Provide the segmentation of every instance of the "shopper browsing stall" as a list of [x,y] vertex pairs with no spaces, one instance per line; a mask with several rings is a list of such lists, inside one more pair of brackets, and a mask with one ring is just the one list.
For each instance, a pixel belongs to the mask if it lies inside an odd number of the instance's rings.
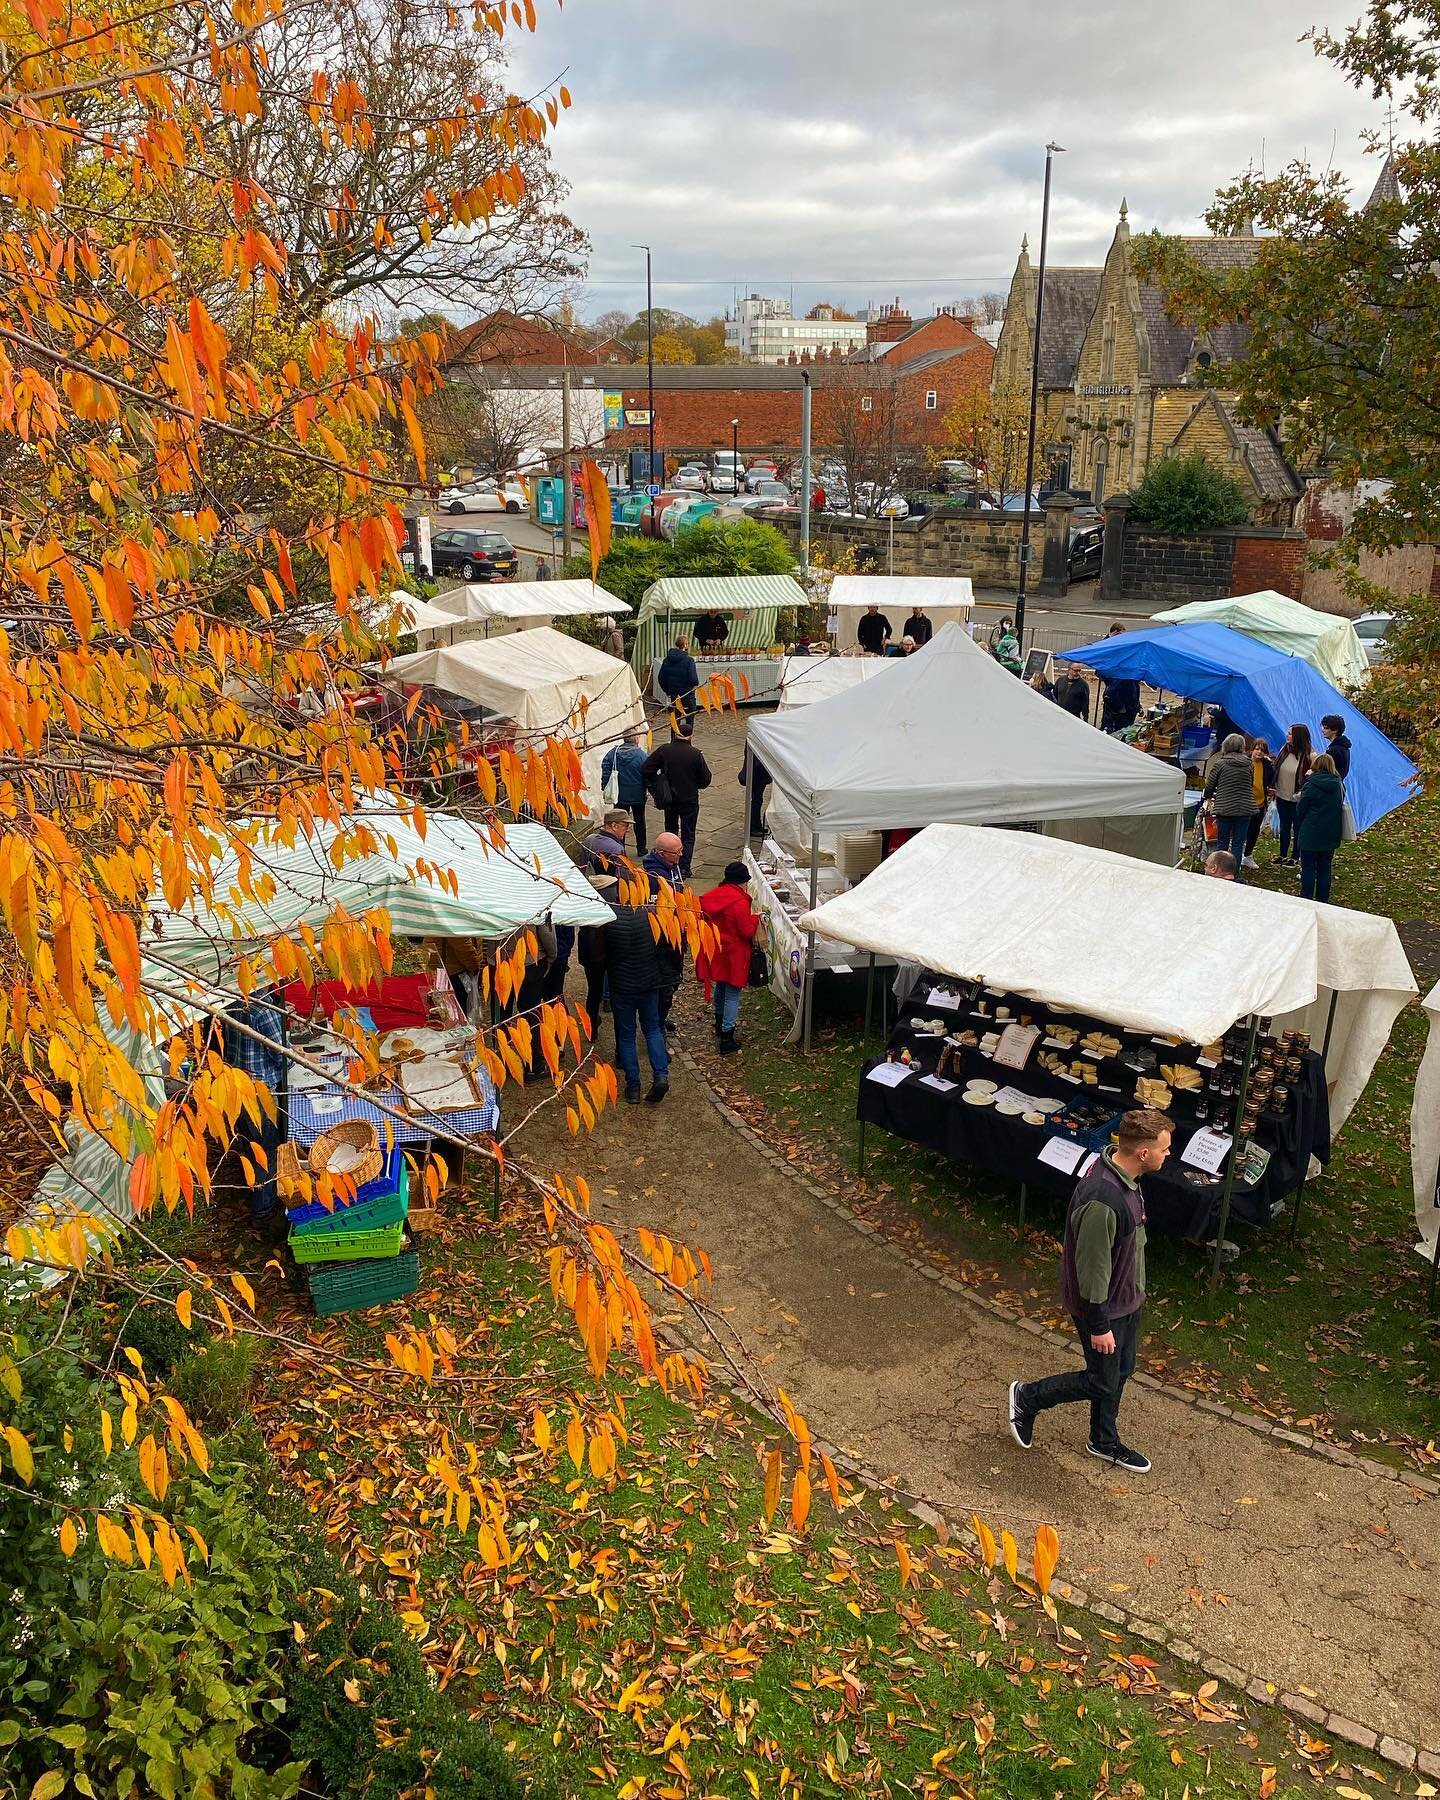
[[1251,741],[1250,752],[1252,767],[1252,789],[1256,805],[1245,839],[1243,866],[1251,868],[1259,867],[1254,856],[1267,808],[1274,795],[1275,767],[1264,738],[1256,738]]
[[1344,789],[1332,755],[1322,754],[1315,758],[1296,808],[1296,838],[1301,870],[1301,897],[1328,903],[1331,890],[1334,853],[1343,840]]
[[1024,1450],[1032,1448],[1037,1414],[1061,1404],[1090,1403],[1088,1453],[1134,1475],[1147,1473],[1152,1465],[1143,1454],[1126,1446],[1119,1436],[1118,1419],[1125,1386],[1134,1368],[1145,1289],[1145,1209],[1140,1178],[1165,1164],[1174,1128],[1166,1114],[1144,1108],[1122,1117],[1115,1147],[1105,1151],[1076,1186],[1068,1211],[1062,1256],[1062,1293],[1081,1340],[1086,1368],[1030,1382],[1014,1381],[1009,1392],[1010,1431]]
[[1220,754],[1211,763],[1204,789],[1204,799],[1211,804],[1213,814],[1219,825],[1219,835],[1216,847],[1230,852],[1237,865],[1237,882],[1247,833],[1256,808],[1252,762],[1243,735],[1233,732],[1223,740]]
[[726,866],[722,882],[701,897],[701,910],[718,934],[719,942],[714,951],[702,950],[696,959],[696,975],[705,985],[706,998],[714,1000],[715,1028],[722,1055],[740,1050],[737,1032],[741,993],[749,983],[752,945],[760,922],[749,901],[749,870],[744,862],[734,861]]
[[[1276,763],[1274,794],[1280,822],[1280,846],[1279,867],[1294,867],[1298,859],[1298,846],[1294,842],[1296,814],[1299,797],[1310,772],[1313,756],[1309,728],[1301,722],[1291,726]],[[1293,847],[1297,856],[1290,855]]]

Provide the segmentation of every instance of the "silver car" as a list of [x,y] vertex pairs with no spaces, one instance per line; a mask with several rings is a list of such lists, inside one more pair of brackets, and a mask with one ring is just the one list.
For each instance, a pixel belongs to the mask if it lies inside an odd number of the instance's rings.
[[1387,612],[1374,611],[1365,613],[1354,621],[1355,630],[1361,641],[1368,663],[1373,666],[1386,662],[1389,656],[1388,645],[1388,633],[1394,615]]

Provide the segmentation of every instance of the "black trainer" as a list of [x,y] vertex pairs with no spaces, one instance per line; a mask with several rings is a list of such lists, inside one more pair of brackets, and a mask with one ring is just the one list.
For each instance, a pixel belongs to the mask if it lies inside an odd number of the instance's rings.
[[624,1097],[627,1103],[634,1104],[639,1104],[643,1098],[641,1088],[637,1085],[635,1086],[627,1087]]
[[1035,1414],[1024,1409],[1019,1397],[1023,1383],[1016,1381],[1009,1386],[1009,1422],[1012,1435],[1021,1448],[1028,1450],[1033,1447],[1033,1438]]
[[645,1097],[646,1101],[653,1104],[657,1104],[665,1098],[669,1090],[668,1078],[656,1078]]
[[1087,1442],[1087,1453],[1110,1463],[1115,1467],[1133,1474],[1143,1474],[1151,1471],[1152,1465],[1146,1457],[1137,1451],[1120,1444],[1107,1449],[1097,1447],[1093,1442]]

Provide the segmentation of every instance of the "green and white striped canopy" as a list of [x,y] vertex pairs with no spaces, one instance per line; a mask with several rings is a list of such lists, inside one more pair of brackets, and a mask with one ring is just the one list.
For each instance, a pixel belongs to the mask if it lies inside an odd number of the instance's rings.
[[[266,878],[274,890],[266,899],[234,899],[238,860],[227,856],[215,879],[222,914],[204,906],[176,912],[159,902],[152,910],[153,927],[143,944],[145,984],[152,992],[177,993],[188,976],[229,991],[238,960],[259,945],[308,925],[317,929],[340,906],[353,915],[384,907],[395,937],[503,937],[523,926],[544,920],[567,925],[603,924],[614,916],[546,828],[529,822],[507,825],[503,847],[496,849],[477,826],[450,815],[428,814],[425,837],[397,817],[376,812],[359,815],[348,828],[367,827],[379,841],[374,849],[337,865],[333,856],[341,834],[331,827],[290,847],[262,844],[253,854],[256,878]],[[455,877],[454,893],[439,878],[451,871]]]
[[727,651],[768,648],[775,642],[778,611],[807,607],[809,600],[803,588],[791,576],[780,574],[720,575],[662,577],[648,588],[640,604],[633,655],[634,666],[643,681],[656,657],[663,656],[683,623],[709,613],[735,615],[725,647]]

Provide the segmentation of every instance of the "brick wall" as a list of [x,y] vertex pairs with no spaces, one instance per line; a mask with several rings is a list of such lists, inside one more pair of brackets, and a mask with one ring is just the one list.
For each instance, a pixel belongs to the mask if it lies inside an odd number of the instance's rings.
[[[968,575],[977,588],[1012,588],[1018,583],[1020,520],[981,513],[941,510],[921,519],[896,521],[894,537],[894,574],[923,576]],[[873,547],[880,569],[885,569],[889,543],[889,522],[882,519],[863,519],[812,514],[811,545],[832,560],[863,544]],[[799,521],[773,521],[793,544],[799,545]],[[1038,559],[1041,530],[1032,520],[1032,544]]]
[[1305,583],[1308,547],[1304,534],[1298,533],[1263,537],[1241,533],[1236,537],[1231,593],[1246,594],[1269,589],[1297,600],[1301,600]]
[[[691,390],[657,390],[655,397],[655,445],[669,454],[699,453],[732,448],[732,419],[739,419],[739,448],[743,460],[759,453],[797,454],[800,448],[802,395],[798,386],[794,389],[756,390],[729,389],[721,387]],[[640,368],[638,384],[634,379],[635,369],[626,369],[624,383],[615,382],[626,409],[644,409],[648,403],[644,368]],[[610,450],[645,449],[647,430],[642,426],[607,432],[606,447]]]

